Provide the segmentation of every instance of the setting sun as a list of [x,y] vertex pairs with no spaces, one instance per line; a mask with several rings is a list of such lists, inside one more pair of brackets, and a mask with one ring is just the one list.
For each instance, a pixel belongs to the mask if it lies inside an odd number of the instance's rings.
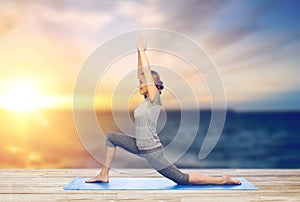
[[37,87],[37,85],[28,79],[17,79],[19,80],[15,80],[11,81],[5,85],[3,94],[0,97],[0,107],[5,109],[8,110],[18,112],[27,112],[46,107],[50,104],[49,103],[43,95],[42,95]]

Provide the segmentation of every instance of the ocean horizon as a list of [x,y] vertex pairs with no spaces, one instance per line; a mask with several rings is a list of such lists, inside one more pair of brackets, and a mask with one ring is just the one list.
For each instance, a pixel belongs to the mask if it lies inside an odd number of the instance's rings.
[[[203,159],[198,158],[199,152],[210,123],[211,111],[205,109],[199,111],[200,119],[196,135],[192,135],[190,125],[180,125],[182,113],[196,113],[192,110],[183,111],[173,110],[166,110],[165,124],[160,125],[159,138],[166,149],[170,143],[175,145],[172,151],[166,152],[166,156],[174,161],[175,165],[181,168],[300,168],[300,158],[299,154],[300,142],[300,111],[243,111],[227,110],[224,126],[220,138],[212,151]],[[74,123],[72,110],[43,110],[25,115],[20,115],[2,110],[0,114],[0,120],[2,124],[1,154],[1,168],[95,168],[100,166],[99,160],[104,156],[103,150],[105,142],[105,136],[96,131],[91,130],[88,122],[82,124],[87,128],[88,134],[78,134]],[[117,168],[141,168],[150,167],[144,161],[137,157],[119,149],[116,156],[113,166]],[[117,126],[111,112],[98,110],[95,115],[104,135],[111,131],[124,132]],[[90,135],[101,136],[100,141],[93,141],[93,146],[97,151],[90,155],[80,136]],[[180,126],[184,135],[180,138],[175,138]],[[84,117],[90,115],[90,111],[83,111],[79,114]],[[182,145],[189,141],[191,145],[185,149]],[[122,116],[122,111],[114,116]],[[133,121],[132,112],[128,113]],[[186,119],[186,123],[192,122],[192,116],[190,121]]]
[[[196,136],[190,138],[193,138],[191,145],[184,154],[179,154],[174,151],[168,152],[169,155],[183,155],[175,163],[178,167],[187,168],[300,168],[300,156],[298,155],[300,146],[300,137],[299,133],[300,125],[300,111],[285,110],[243,111],[238,111],[230,109],[226,111],[226,116],[224,126],[219,140],[213,150],[205,159],[198,159],[200,148],[206,135],[211,120],[211,110],[207,109],[199,110],[200,120]],[[159,135],[162,144],[166,147],[173,141],[179,128],[184,126],[180,126],[181,116],[182,111],[174,110],[166,110],[167,120]],[[187,131],[185,139],[189,139],[189,124],[182,131]],[[185,137],[176,141],[179,147],[182,142],[184,142]],[[185,113],[194,113],[194,110],[186,110]],[[97,118],[101,117],[101,113],[97,112]],[[168,156],[172,159],[177,159],[173,156]],[[110,116],[106,115],[106,120]]]

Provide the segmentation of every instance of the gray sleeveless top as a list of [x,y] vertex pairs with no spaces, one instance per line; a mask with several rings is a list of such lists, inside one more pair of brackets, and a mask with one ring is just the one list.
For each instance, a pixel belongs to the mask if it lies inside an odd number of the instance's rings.
[[148,97],[136,108],[134,112],[135,124],[135,132],[137,147],[142,150],[144,150],[153,149],[158,147],[162,145],[161,144],[156,130],[157,122],[162,106],[161,100],[160,98],[160,94],[157,90],[157,92],[152,102]]

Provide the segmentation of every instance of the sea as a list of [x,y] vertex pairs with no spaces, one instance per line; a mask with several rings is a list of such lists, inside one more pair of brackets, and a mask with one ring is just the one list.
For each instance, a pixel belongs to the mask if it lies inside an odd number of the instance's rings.
[[[171,151],[167,150],[167,157],[170,158],[175,165],[182,168],[300,168],[300,111],[243,111],[227,110],[224,114],[226,115],[224,125],[219,138],[215,146],[209,154],[204,158],[199,158],[199,152],[205,138],[208,134],[208,129],[211,123],[212,111],[208,110],[199,110],[199,118],[198,127],[196,134],[192,134],[194,130],[195,126],[191,126],[189,123],[194,121],[195,111],[171,111],[166,111],[165,121],[163,125],[159,130],[159,138],[166,149],[171,144]],[[182,113],[188,116],[184,116],[185,119],[191,119],[182,123]],[[182,134],[178,137],[178,132],[181,127]]]
[[[199,111],[185,111],[167,110],[158,120],[159,124],[158,135],[165,149],[167,158],[180,168],[300,168],[300,111],[245,111],[227,110],[224,124],[222,130],[213,130],[208,135],[208,129],[212,121],[212,111],[204,109]],[[0,116],[1,127],[0,138],[0,168],[95,168],[99,167],[104,156],[103,150],[105,143],[105,135],[110,131],[124,132],[124,126],[133,127],[126,123],[127,118],[118,120],[124,123],[121,129],[115,122],[117,115],[110,112],[96,111],[96,119],[104,134],[100,141],[91,139],[89,148],[84,144],[82,135],[88,137],[101,137],[99,131],[94,130],[89,121],[84,121],[80,124],[85,126],[86,133],[78,135],[78,125],[75,124],[72,110],[56,110],[40,111],[29,114],[19,114],[1,110]],[[134,155],[129,156],[128,152],[118,149],[113,166],[117,168],[143,168],[148,167],[144,161]],[[214,145],[205,157],[199,158],[199,153],[202,147],[207,144]],[[78,115],[86,118],[91,114],[84,111]],[[195,114],[199,115],[199,121],[195,119]],[[130,118],[133,123],[132,112]],[[220,132],[219,137],[214,134]],[[97,149],[91,154],[93,148]]]
[[[176,164],[180,167],[191,168],[268,168],[300,168],[300,111],[252,111],[248,112],[229,110],[226,113],[225,123],[220,137],[216,145],[209,155],[203,159],[199,159],[199,151],[207,132],[211,120],[211,111],[207,110],[199,111],[200,115],[199,129],[192,144],[187,151]],[[172,129],[172,123],[167,123],[166,126],[167,131],[162,131],[161,140],[166,146],[169,142],[169,138],[162,137],[164,135],[172,135],[167,132]],[[169,112],[169,117],[173,117],[174,121],[181,113],[177,111]]]

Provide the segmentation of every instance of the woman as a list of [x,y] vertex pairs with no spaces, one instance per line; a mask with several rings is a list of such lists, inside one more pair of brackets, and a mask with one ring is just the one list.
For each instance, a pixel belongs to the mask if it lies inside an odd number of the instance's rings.
[[125,134],[117,133],[109,133],[106,138],[106,152],[105,161],[98,175],[86,181],[87,182],[109,182],[109,174],[110,166],[115,154],[117,145],[118,146],[130,152],[145,158],[151,166],[164,176],[178,184],[212,184],[216,185],[233,184],[240,184],[240,181],[236,180],[225,174],[221,177],[213,177],[200,174],[188,173],[184,173],[182,172],[165,158],[163,147],[156,132],[156,126],[162,103],[160,99],[161,90],[163,89],[163,84],[158,73],[151,70],[149,62],[145,53],[145,46],[142,38],[138,38],[138,77],[140,84],[139,89],[139,93],[144,96],[145,100],[134,110],[135,126],[135,133],[136,137],[132,137]]

